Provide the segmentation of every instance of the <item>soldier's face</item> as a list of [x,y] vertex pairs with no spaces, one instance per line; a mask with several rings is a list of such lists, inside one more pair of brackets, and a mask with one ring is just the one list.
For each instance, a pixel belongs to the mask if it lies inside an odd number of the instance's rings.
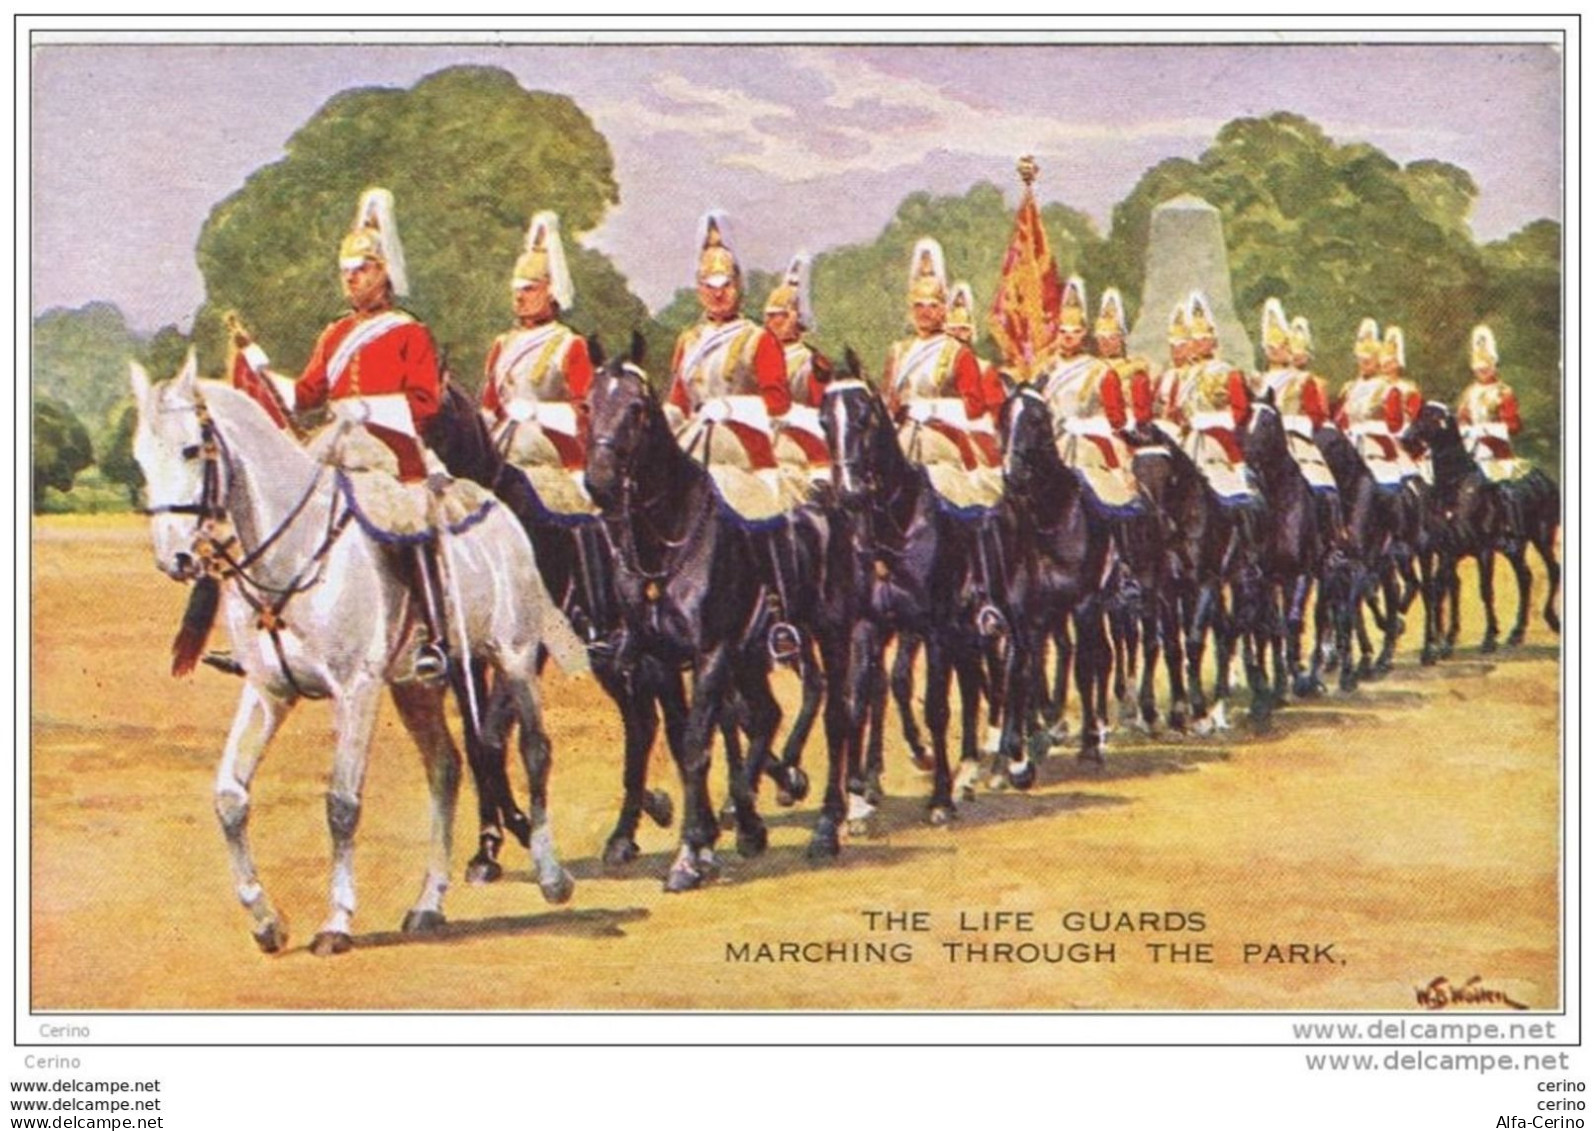
[[1284,366],[1291,363],[1291,354],[1288,347],[1270,347],[1265,349],[1265,356],[1270,364],[1278,366]]
[[1311,358],[1310,353],[1304,352],[1296,352],[1291,354],[1291,363],[1298,368],[1305,369],[1309,366]]
[[342,269],[342,279],[345,292],[353,308],[359,312],[382,308],[390,299],[390,281],[385,265],[375,260],[365,259],[356,267]]
[[973,341],[973,327],[963,324],[953,326],[947,326],[948,335],[967,346]]
[[1178,365],[1183,365],[1189,362],[1191,354],[1189,343],[1184,341],[1170,343],[1170,353],[1173,364]]
[[1066,354],[1071,355],[1078,353],[1083,347],[1087,333],[1083,326],[1065,326],[1059,328],[1058,339],[1061,348]]
[[535,324],[545,321],[553,315],[553,303],[548,280],[538,280],[528,283],[518,282],[514,291],[514,309],[517,317],[523,324]]
[[712,321],[725,321],[735,316],[739,307],[740,297],[739,287],[734,279],[721,284],[715,284],[705,281],[700,281],[697,288],[698,297],[706,316]]
[[782,308],[765,312],[765,328],[782,344],[788,344],[797,341],[801,336],[801,328],[796,313],[789,309]]
[[1377,358],[1363,356],[1359,355],[1357,359],[1358,374],[1362,377],[1373,376],[1379,372],[1379,363]]
[[946,311],[945,302],[927,299],[914,302],[911,309],[911,314],[916,331],[924,336],[940,332],[944,327],[946,319]]
[[1123,355],[1123,339],[1121,335],[1115,334],[1098,334],[1097,339],[1099,355],[1106,358],[1115,358]]

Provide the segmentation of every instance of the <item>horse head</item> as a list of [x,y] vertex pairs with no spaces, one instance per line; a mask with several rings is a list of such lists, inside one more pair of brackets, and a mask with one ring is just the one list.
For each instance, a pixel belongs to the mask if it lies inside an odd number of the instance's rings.
[[881,469],[882,438],[896,444],[885,409],[878,395],[867,383],[857,354],[849,347],[845,352],[844,369],[827,384],[820,406],[820,418],[831,461],[833,487],[843,505],[858,505],[877,487]]
[[628,486],[634,484],[650,461],[677,447],[674,438],[641,364],[642,350],[640,335],[634,335],[632,354],[606,360],[595,376],[588,397],[590,432],[586,461],[585,486],[601,509],[609,513],[620,507]]
[[200,563],[192,552],[197,529],[221,503],[221,464],[215,434],[198,387],[196,357],[191,350],[176,378],[156,385],[138,362],[129,363],[136,418],[132,452],[146,483],[146,512],[150,515],[152,536],[157,567],[175,580],[191,579],[200,573]]
[[1027,498],[1032,490],[1039,471],[1048,466],[1061,463],[1054,438],[1054,422],[1050,408],[1044,396],[1029,383],[1015,384],[1005,377],[1004,384],[1009,393],[999,411],[998,434],[1003,456],[1003,472],[1005,488],[1021,499]]
[[1246,462],[1265,474],[1284,467],[1290,459],[1289,444],[1282,415],[1275,406],[1271,393],[1253,402],[1251,414],[1244,436],[1244,451]]
[[1447,449],[1451,447],[1462,448],[1462,443],[1459,428],[1451,411],[1445,404],[1435,401],[1427,401],[1399,437],[1399,441],[1410,454],[1419,455],[1426,449]]

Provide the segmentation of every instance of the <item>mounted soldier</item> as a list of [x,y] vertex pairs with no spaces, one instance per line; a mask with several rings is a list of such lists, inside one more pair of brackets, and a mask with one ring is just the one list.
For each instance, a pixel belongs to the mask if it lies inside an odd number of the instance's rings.
[[[973,351],[979,338],[979,330],[975,317],[975,300],[971,285],[963,280],[953,283],[950,292],[946,328],[949,335]],[[1006,395],[999,369],[995,364],[988,363],[980,366],[982,397],[993,417],[996,411],[992,406],[1000,406]]]
[[1001,494],[1000,460],[991,413],[1001,405],[989,404],[978,361],[970,348],[946,331],[948,290],[943,253],[938,241],[926,237],[917,243],[912,255],[909,279],[910,316],[916,336],[896,342],[890,349],[883,380],[885,401],[899,427],[899,439],[909,459],[926,467],[939,493],[958,505],[991,505]]
[[1359,453],[1380,485],[1388,489],[1398,487],[1405,476],[1402,454],[1395,438],[1400,431],[1399,396],[1380,366],[1382,346],[1378,325],[1373,318],[1363,318],[1353,348],[1358,370],[1357,375],[1342,388],[1335,418],[1338,426],[1353,439]]
[[543,503],[557,513],[594,513],[594,509],[581,484],[587,433],[585,400],[594,374],[586,341],[561,320],[574,304],[575,295],[555,212],[536,213],[528,228],[524,248],[514,267],[510,284],[517,326],[496,338],[487,356],[481,403],[496,445],[508,462],[524,470]]
[[1216,494],[1228,501],[1256,500],[1256,491],[1246,474],[1243,447],[1239,433],[1250,416],[1250,396],[1245,375],[1238,369],[1217,357],[1218,344],[1216,327],[1208,302],[1200,292],[1193,291],[1187,302],[1190,362],[1183,372],[1173,412],[1188,428],[1184,446]]
[[672,381],[667,400],[685,422],[676,432],[685,450],[704,461],[727,503],[747,518],[769,517],[800,501],[808,488],[805,482],[794,487],[779,471],[772,420],[785,415],[792,403],[782,346],[770,332],[741,314],[743,271],[736,257],[728,216],[713,210],[700,220],[695,281],[704,318],[679,336],[671,365]]
[[376,187],[361,195],[353,227],[340,243],[339,259],[343,288],[353,310],[323,330],[303,374],[295,383],[269,379],[267,357],[234,320],[234,384],[263,401],[278,424],[286,423],[269,403],[299,414],[329,404],[336,423],[311,440],[311,452],[344,473],[364,522],[386,542],[413,549],[410,583],[424,622],[425,637],[417,646],[413,675],[423,679],[439,678],[447,672],[445,616],[446,588],[440,563],[438,527],[487,504],[485,494],[463,481],[452,482],[422,442],[423,431],[439,409],[443,388],[432,334],[420,320],[395,304],[408,291],[404,257],[397,230],[392,194]]
[[1053,360],[1036,383],[1051,408],[1060,454],[1065,465],[1078,471],[1098,503],[1110,513],[1127,513],[1138,510],[1139,490],[1131,469],[1131,453],[1121,434],[1128,421],[1123,382],[1117,367],[1087,351],[1087,303],[1084,281],[1073,275],[1064,284]]
[[1178,398],[1193,356],[1188,321],[1187,303],[1183,301],[1176,304],[1171,312],[1168,330],[1170,363],[1150,386],[1150,397],[1144,406],[1136,402],[1136,425],[1143,433],[1148,425],[1156,427],[1168,439],[1178,443],[1182,441],[1186,425],[1178,410]]
[[805,339],[816,326],[810,294],[811,257],[805,253],[795,254],[778,285],[771,291],[764,308],[764,327],[782,346],[791,405],[787,413],[771,422],[776,426],[775,455],[784,470],[817,481],[829,477],[829,456],[817,411],[833,372],[832,362]]
[[1482,324],[1474,328],[1471,337],[1471,366],[1474,379],[1458,399],[1456,417],[1470,453],[1491,480],[1498,481],[1519,478],[1527,469],[1527,462],[1516,458],[1511,440],[1521,429],[1518,401],[1512,388],[1500,380],[1498,369],[1499,355],[1494,335],[1489,326]]
[[[1424,399],[1419,385],[1406,374],[1404,342],[1404,333],[1399,326],[1388,326],[1385,332],[1380,358],[1380,367],[1391,388],[1387,395],[1386,416],[1393,434],[1399,434],[1415,421],[1423,406]],[[1432,484],[1433,476],[1428,455],[1424,453],[1415,458],[1398,444],[1399,457],[1403,470],[1403,480],[1420,478]]]
[[1269,397],[1281,415],[1290,453],[1316,494],[1336,494],[1336,483],[1332,472],[1313,440],[1314,435],[1328,418],[1328,408],[1323,396],[1322,382],[1305,369],[1310,359],[1310,331],[1304,318],[1288,324],[1280,299],[1270,297],[1265,303],[1262,321],[1262,340],[1267,368],[1256,376],[1251,391],[1258,397]]

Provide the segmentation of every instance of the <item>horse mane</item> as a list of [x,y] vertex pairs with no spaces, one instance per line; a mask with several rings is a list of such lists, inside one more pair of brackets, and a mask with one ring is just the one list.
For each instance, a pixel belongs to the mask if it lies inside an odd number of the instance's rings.
[[1476,460],[1466,451],[1455,416],[1446,408],[1432,403],[1425,406],[1420,415],[1420,420],[1426,415],[1436,423],[1430,428],[1424,429],[1420,437],[1429,447],[1437,486],[1453,483],[1471,474],[1483,475]]
[[[211,414],[220,426],[226,439],[236,446],[241,435],[255,456],[268,467],[273,476],[310,466],[311,457],[302,445],[288,432],[278,427],[253,398],[223,382],[202,381],[196,386]],[[260,468],[245,468],[256,471]]]

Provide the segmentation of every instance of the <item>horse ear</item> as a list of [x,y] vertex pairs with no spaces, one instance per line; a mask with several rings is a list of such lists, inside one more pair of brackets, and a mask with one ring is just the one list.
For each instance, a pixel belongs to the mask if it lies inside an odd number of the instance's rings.
[[1019,383],[1004,369],[998,369],[998,376],[1005,393],[1005,397],[1010,398],[1016,395],[1020,387]]
[[850,346],[846,346],[844,353],[844,357],[846,372],[851,379],[862,379],[862,368],[858,353]]
[[184,393],[192,393],[198,378],[197,355],[194,348],[190,347],[181,368],[174,381],[174,387]]
[[646,340],[639,330],[633,329],[630,342],[629,359],[631,363],[639,368],[643,368],[646,355]]
[[137,403],[142,406],[148,399],[151,389],[151,383],[148,373],[140,363],[136,361],[129,361],[130,380],[131,388]]
[[586,343],[591,364],[595,370],[602,368],[606,361],[606,357],[599,334],[595,333],[586,337]]

